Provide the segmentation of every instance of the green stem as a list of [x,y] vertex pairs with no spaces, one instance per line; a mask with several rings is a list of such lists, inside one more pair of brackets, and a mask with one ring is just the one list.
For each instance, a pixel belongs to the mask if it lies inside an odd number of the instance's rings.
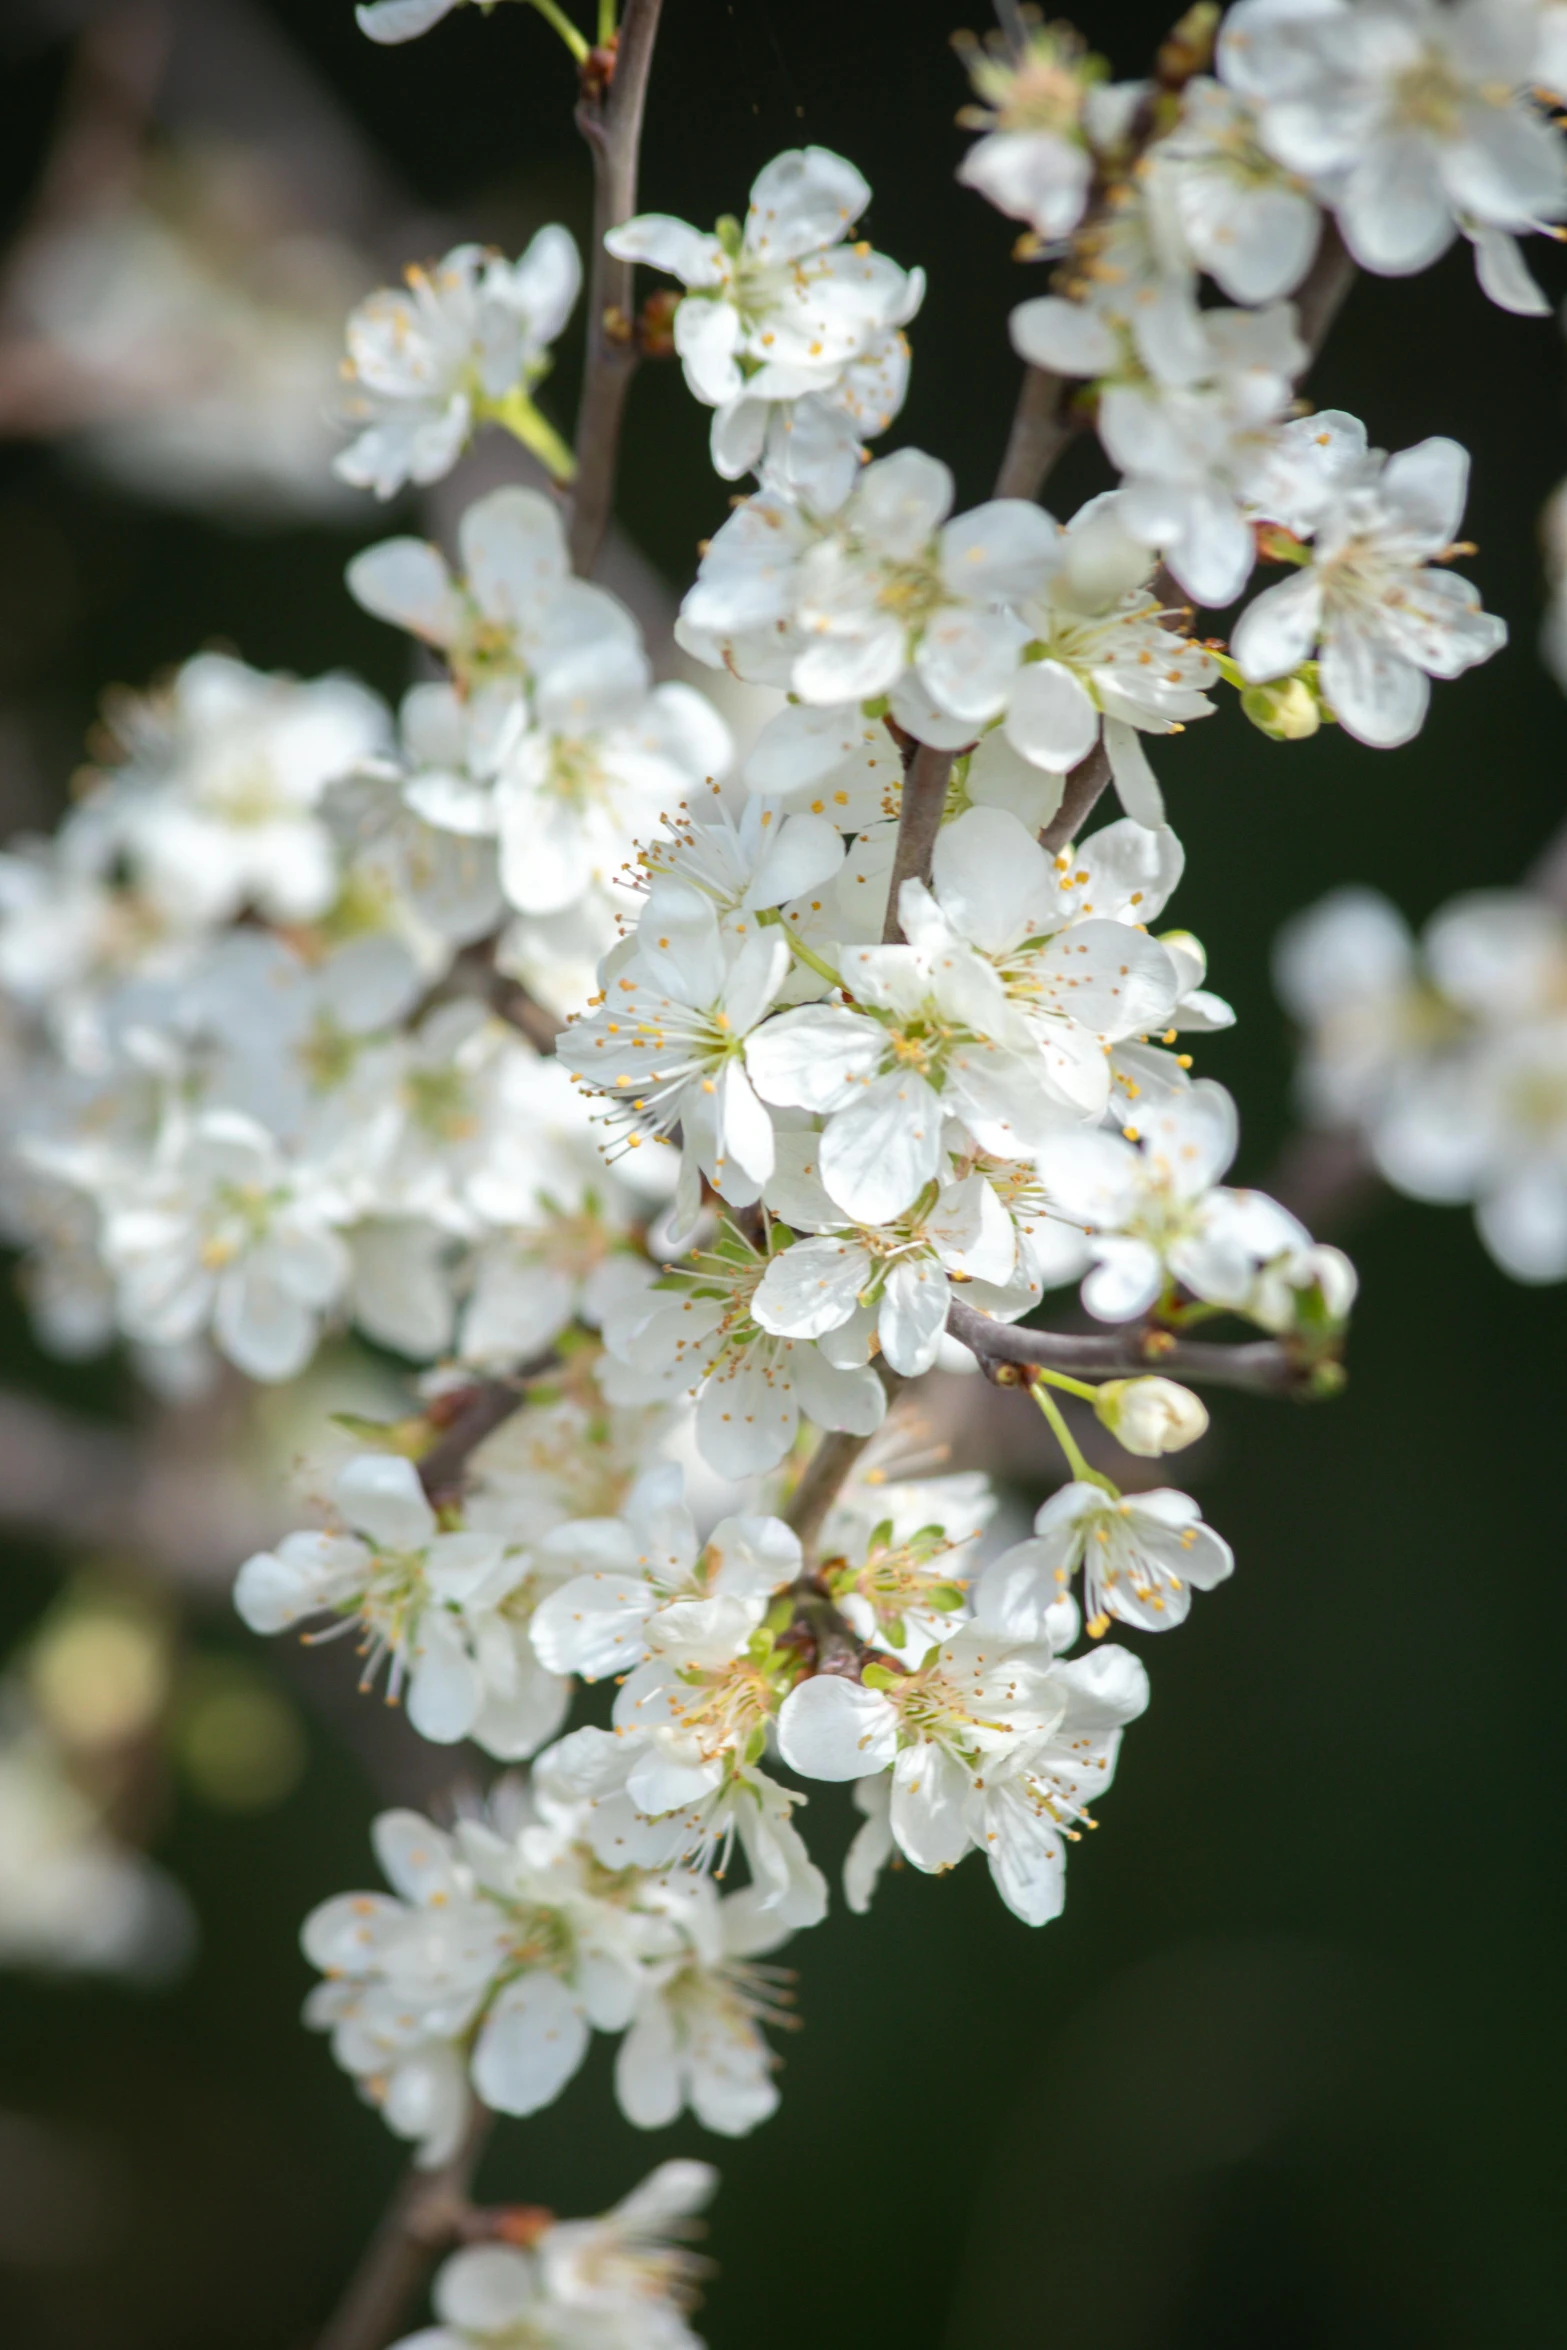
[[577,63],[582,64],[589,55],[589,43],[566,15],[557,0],[528,0],[530,4],[558,34]]
[[775,926],[780,929],[796,958],[832,986],[841,990],[845,985],[836,969],[807,945],[782,915],[775,910],[769,908],[757,917],[763,926]]
[[1052,1369],[1036,1366],[1036,1378],[1092,1404],[1097,1404],[1098,1389],[1093,1385]]
[[519,386],[499,400],[476,402],[476,412],[482,419],[496,423],[508,431],[543,464],[553,478],[568,484],[575,478],[576,464],[572,449],[542,414],[528,394]]
[[1114,1494],[1119,1492],[1109,1479],[1092,1469],[1074,1440],[1060,1409],[1041,1374],[1030,1387],[1030,1393],[1049,1424],[1065,1456],[1074,1480],[1090,1483]]
[[617,30],[617,0],[599,0],[597,43],[600,48],[606,47],[615,37]]

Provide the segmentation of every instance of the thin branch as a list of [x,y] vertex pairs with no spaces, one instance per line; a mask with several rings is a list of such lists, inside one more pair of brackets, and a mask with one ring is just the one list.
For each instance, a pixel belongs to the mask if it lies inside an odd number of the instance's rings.
[[955,753],[920,744],[907,770],[903,783],[898,832],[883,933],[884,942],[896,943],[904,937],[898,913],[902,884],[911,877],[929,881],[934,847],[940,829]]
[[1297,313],[1298,329],[1309,357],[1298,380],[1302,382],[1317,358],[1354,282],[1357,267],[1333,219],[1325,217],[1318,250],[1310,270],[1293,297]]
[[526,1382],[548,1367],[554,1358],[547,1356],[526,1366],[511,1378],[479,1382],[464,1393],[442,1435],[417,1464],[421,1484],[431,1501],[459,1496],[471,1454],[521,1409],[526,1401]]
[[464,2236],[472,2183],[493,2118],[487,2109],[474,2100],[460,2144],[447,2161],[434,2170],[413,2166],[407,2171],[357,2271],[319,2341],[318,2350],[386,2350],[440,2253]]
[[[824,1435],[806,1466],[797,1489],[783,1515],[786,1523],[797,1533],[808,1558],[838,1492],[870,1442],[870,1436],[858,1436],[839,1431]],[[904,1380],[883,1362],[877,1363],[878,1373],[890,1405],[904,1385]]]
[[793,1497],[784,1514],[785,1522],[793,1528],[807,1553],[813,1548],[836,1495],[871,1439],[838,1431],[824,1436],[809,1461]]
[[954,1295],[949,1306],[947,1329],[974,1353],[989,1377],[1003,1366],[1043,1367],[1078,1375],[1119,1375],[1155,1371],[1200,1383],[1271,1395],[1302,1396],[1312,1394],[1321,1369],[1276,1339],[1228,1345],[1179,1338],[1172,1333],[1144,1327],[1098,1333],[1061,1333],[996,1322]]
[[1029,365],[1026,369],[993,496],[1036,501],[1059,456],[1082,427],[1083,417],[1069,406],[1076,386],[1053,372]]
[[575,120],[592,153],[594,176],[593,248],[588,298],[586,371],[575,445],[577,471],[569,533],[573,568],[584,577],[592,571],[611,515],[624,405],[637,357],[632,300],[633,266],[606,253],[604,235],[631,217],[636,209],[640,142],[647,87],[662,0],[628,0],[607,78],[600,63],[606,53],[595,51],[585,65]]
[[1067,775],[1061,803],[1056,815],[1040,834],[1041,843],[1051,852],[1077,838],[1083,824],[1111,780],[1110,764],[1102,735],[1089,753]]

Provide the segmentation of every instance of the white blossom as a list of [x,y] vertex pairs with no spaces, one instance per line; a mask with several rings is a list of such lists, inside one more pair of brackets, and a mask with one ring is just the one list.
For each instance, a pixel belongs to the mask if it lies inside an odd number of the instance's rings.
[[776,931],[756,931],[744,939],[730,959],[711,901],[687,884],[669,882],[659,892],[658,921],[638,927],[635,955],[607,980],[598,1006],[568,1029],[557,1048],[563,1065],[617,1105],[619,1120],[662,1135],[681,1124],[690,1185],[701,1162],[726,1197],[744,1200],[773,1169],[773,1124],[748,1075],[745,1046],[776,998],[789,969],[789,947]]
[[1346,730],[1376,748],[1393,747],[1414,737],[1425,719],[1431,676],[1449,678],[1490,657],[1506,642],[1506,623],[1483,611],[1471,583],[1433,562],[1450,554],[1467,490],[1468,455],[1450,439],[1434,438],[1387,460],[1375,456],[1317,525],[1311,561],[1294,575],[1256,598],[1241,616],[1233,634],[1235,656],[1248,680],[1285,676],[1320,649],[1322,692]]
[[1206,76],[1197,75],[1183,89],[1180,122],[1151,150],[1152,202],[1171,206],[1192,259],[1235,304],[1264,304],[1295,291],[1310,265],[1319,240],[1320,216],[1317,203],[1302,181],[1273,161],[1260,144],[1254,111],[1235,91]]
[[1165,1488],[1122,1497],[1098,1484],[1071,1482],[1049,1498],[1036,1515],[1034,1536],[990,1563],[975,1593],[978,1623],[1005,1639],[1024,1642],[1042,1637],[1049,1612],[1080,1570],[1082,1575],[1082,1606],[1087,1631],[1099,1637],[1112,1618],[1149,1631],[1168,1630],[1186,1619],[1193,1590],[1209,1590],[1233,1572],[1233,1555],[1225,1541],[1203,1522],[1197,1504],[1185,1495]]
[[143,1177],[110,1188],[101,1243],[105,1262],[116,1278],[119,1319],[129,1335],[155,1345],[176,1345],[208,1330],[220,1350],[251,1378],[275,1382],[295,1377],[314,1351],[322,1317],[340,1299],[350,1264],[338,1227],[347,1219],[341,1195],[305,1170],[292,1170],[265,1129],[238,1113],[214,1110],[171,1120]]
[[1513,239],[1567,215],[1567,165],[1559,135],[1531,99],[1540,24],[1535,7],[1476,0],[1445,7],[1434,0],[1313,0],[1246,0],[1226,13],[1219,41],[1219,71],[1255,105],[1262,144],[1334,209],[1347,244],[1362,267],[1396,276],[1429,267],[1460,232],[1476,235],[1482,285],[1510,308],[1535,308]]
[[1083,1224],[1096,1263],[1081,1292],[1088,1311],[1107,1321],[1130,1321],[1152,1310],[1171,1283],[1182,1283],[1198,1298],[1245,1313],[1261,1268],[1310,1245],[1309,1235],[1293,1216],[1266,1195],[1218,1185],[1236,1147],[1235,1111],[1229,1095],[1206,1079],[1154,1105],[1139,1144],[1104,1131],[1063,1134],[1051,1145],[1045,1164],[1056,1212]]
[[532,1618],[532,1644],[547,1669],[593,1679],[634,1668],[659,1644],[658,1619],[666,1609],[721,1595],[745,1602],[759,1624],[767,1601],[799,1575],[802,1561],[799,1540],[781,1520],[765,1517],[727,1516],[703,1542],[680,1497],[682,1480],[678,1467],[658,1467],[639,1481],[620,1517],[569,1522],[545,1536],[540,1552],[557,1583]]
[[547,364],[549,348],[564,327],[580,288],[581,266],[575,245],[564,227],[542,228],[516,263],[471,244],[457,246],[429,269],[409,266],[406,290],[381,289],[359,306],[349,319],[344,419],[362,429],[334,461],[340,477],[387,499],[406,483],[427,484],[449,472],[477,424],[528,392]]
[[714,468],[730,479],[750,469],[762,458],[772,410],[798,434],[827,436],[814,464],[806,460],[805,480],[815,481],[824,460],[829,484],[841,478],[840,452],[853,453],[858,435],[833,435],[831,419],[881,428],[875,384],[851,381],[857,366],[885,370],[889,336],[912,317],[924,293],[922,273],[906,273],[862,242],[843,242],[870,198],[870,189],[855,167],[825,148],[811,147],[779,154],[757,177],[743,223],[726,218],[708,235],[666,215],[644,214],[609,232],[606,248],[621,259],[646,263],[676,276],[687,288],[674,313],[673,338],[692,395],[715,411],[711,440]]
[[608,1885],[576,1838],[570,1812],[525,1815],[508,1835],[480,1820],[465,1820],[449,1835],[411,1811],[385,1813],[374,1824],[374,1850],[395,1894],[345,1894],[312,1911],[301,1936],[306,1955],[329,1978],[309,1996],[305,2021],[332,2034],[335,2058],[380,2108],[393,2131],[420,2141],[419,2160],[433,2166],[452,2150],[466,2115],[465,2073],[493,2111],[526,2115],[551,2103],[581,2066],[593,2029],[621,2032],[636,2009],[643,1966],[679,1948],[679,1931],[639,1872],[623,1872]]
[[337,1617],[341,1632],[360,1632],[364,1689],[387,1667],[389,1700],[398,1701],[406,1680],[409,1721],[422,1737],[447,1745],[471,1736],[488,1751],[508,1759],[528,1755],[556,1734],[568,1703],[568,1682],[536,1663],[528,1626],[540,1593],[558,1578],[558,1568],[494,1532],[442,1530],[410,1460],[368,1453],[349,1462],[334,1481],[333,1501],[346,1531],[292,1533],[275,1551],[258,1553],[242,1566],[235,1588],[236,1607],[252,1629],[270,1635],[323,1616]]
[[1067,236],[1081,219],[1093,177],[1094,159],[1085,124],[1085,105],[1091,86],[1078,36],[1062,25],[1036,25],[1020,18],[1021,36],[993,35],[983,47],[968,36],[959,46],[981,105],[965,109],[960,121],[984,133],[967,152],[956,175],[1007,215],[1025,221],[1040,239],[1052,244]]
[[771,1469],[790,1452],[804,1416],[819,1426],[868,1436],[880,1425],[887,1405],[882,1384],[869,1364],[840,1364],[815,1342],[780,1337],[761,1329],[750,1306],[771,1259],[728,1232],[657,1286],[617,1305],[606,1319],[606,1391],[617,1401],[644,1401],[660,1395],[689,1396],[696,1401],[695,1436],[704,1459],[722,1476],[738,1479]]

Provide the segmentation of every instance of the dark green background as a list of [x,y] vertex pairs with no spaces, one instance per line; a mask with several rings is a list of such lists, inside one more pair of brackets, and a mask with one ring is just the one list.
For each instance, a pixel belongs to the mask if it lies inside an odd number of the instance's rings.
[[[835,1915],[795,1948],[805,2029],[789,2039],[780,2116],[733,2148],[686,2128],[641,2140],[613,2111],[607,2045],[549,2114],[501,2129],[484,2189],[577,2210],[603,2204],[666,2152],[715,2154],[724,2167],[706,2331],[715,2346],[1049,2343],[1051,2350],[1415,2350],[1555,2339],[1561,2295],[1561,2000],[1562,1292],[1515,1287],[1485,1261],[1464,1215],[1382,1202],[1348,1234],[1365,1280],[1345,1399],[1315,1412],[1226,1398],[1195,1478],[1206,1511],[1235,1544],[1237,1577],[1150,1656],[1155,1692],[1058,1924],[1034,1934],[1005,1913],[976,1862],[947,1879],[891,1878],[868,1921]],[[186,1984],[161,1996],[0,1979],[0,2105],[71,2125],[102,2176],[75,2266],[0,2278],[0,2340],[15,2350],[272,2350],[308,2341],[390,2186],[401,2156],[294,2017],[308,1978],[293,1930],[314,1899],[366,1878],[371,1791],[347,1752],[318,1736],[302,1788],[256,1822],[176,1805],[160,1851],[200,1906],[205,1948]],[[1341,878],[1376,882],[1419,918],[1457,888],[1514,881],[1561,821],[1567,708],[1537,664],[1539,506],[1566,466],[1559,334],[1488,307],[1461,252],[1421,281],[1359,284],[1313,388],[1393,447],[1446,431],[1475,452],[1471,571],[1514,632],[1508,652],[1436,697],[1426,735],[1391,756],[1337,738],[1275,748],[1226,712],[1160,759],[1191,870],[1174,912],[1202,934],[1242,1023],[1203,1054],[1244,1106],[1243,1175],[1261,1178],[1286,1131],[1290,1049],[1266,971],[1279,920]],[[668,0],[644,165],[645,202],[701,221],[742,206],[749,177],[777,148],[808,138],[850,153],[876,188],[869,233],[932,277],[901,436],[947,456],[967,502],[987,492],[1016,382],[1003,318],[1025,289],[1006,224],[952,182],[962,79],[945,46],[954,0]],[[349,538],[326,530],[229,533],[91,487],[50,454],[8,451],[0,475],[0,666],[6,697],[52,780],[63,783],[103,681],[139,678],[217,637],[262,666],[353,666],[395,691],[402,653],[339,589]],[[273,0],[285,22],[416,196],[482,234],[543,208],[586,226],[564,59],[528,11],[462,17],[414,50],[376,52],[354,32],[347,0]],[[633,396],[621,512],[641,545],[678,581],[725,506],[705,459],[706,423],[671,370],[646,373]],[[59,58],[35,55],[11,80],[0,158],[13,204],[24,195],[60,91]],[[8,1377],[101,1411],[124,1408],[118,1374],[71,1375],[38,1359],[10,1308]],[[22,1630],[49,1601],[60,1561],[16,1547],[0,1582],[0,1628]],[[1085,29],[1131,72],[1164,21],[1148,8],[1096,6]],[[1058,476],[1063,511],[1097,480],[1085,449]],[[824,1790],[810,1824],[835,1849],[848,1811]],[[220,1620],[200,1637],[254,1655]]]

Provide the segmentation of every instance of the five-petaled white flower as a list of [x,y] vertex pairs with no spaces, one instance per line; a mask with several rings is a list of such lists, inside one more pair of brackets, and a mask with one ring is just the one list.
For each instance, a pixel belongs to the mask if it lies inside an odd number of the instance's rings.
[[1171,1488],[1121,1496],[1098,1485],[1075,1480],[1052,1495],[1036,1514],[1034,1536],[993,1561],[981,1577],[976,1596],[978,1623],[1011,1640],[1040,1639],[1049,1614],[1080,1569],[1083,1577],[1083,1614],[1090,1635],[1102,1635],[1112,1617],[1147,1631],[1168,1630],[1186,1619],[1193,1590],[1209,1590],[1233,1572],[1233,1554],[1222,1538],[1203,1522],[1197,1503]]
[[526,1552],[491,1532],[443,1531],[410,1460],[371,1453],[353,1459],[336,1477],[332,1499],[348,1532],[299,1532],[246,1561],[235,1584],[235,1606],[254,1631],[274,1634],[326,1615],[340,1618],[340,1631],[362,1633],[363,1689],[387,1665],[389,1699],[396,1702],[407,1682],[409,1720],[422,1737],[447,1745],[471,1735],[490,1752],[512,1760],[530,1754],[557,1732],[568,1701],[568,1682],[537,1663],[527,1632],[538,1589],[559,1578],[559,1567],[541,1569]]
[[407,483],[428,484],[449,472],[479,421],[536,382],[575,302],[582,270],[574,242],[563,227],[542,228],[516,263],[474,245],[459,245],[429,269],[409,266],[406,290],[380,289],[349,317],[344,418],[362,429],[335,460],[336,473],[386,499]]
[[1374,453],[1317,524],[1311,561],[1294,575],[1258,596],[1240,617],[1233,636],[1235,656],[1247,678],[1260,681],[1289,674],[1320,647],[1322,692],[1346,730],[1375,747],[1395,747],[1419,733],[1429,700],[1429,677],[1450,678],[1491,657],[1507,641],[1506,623],[1483,610],[1471,582],[1433,563],[1450,553],[1467,491],[1468,455],[1458,444],[1438,436],[1386,460]]

